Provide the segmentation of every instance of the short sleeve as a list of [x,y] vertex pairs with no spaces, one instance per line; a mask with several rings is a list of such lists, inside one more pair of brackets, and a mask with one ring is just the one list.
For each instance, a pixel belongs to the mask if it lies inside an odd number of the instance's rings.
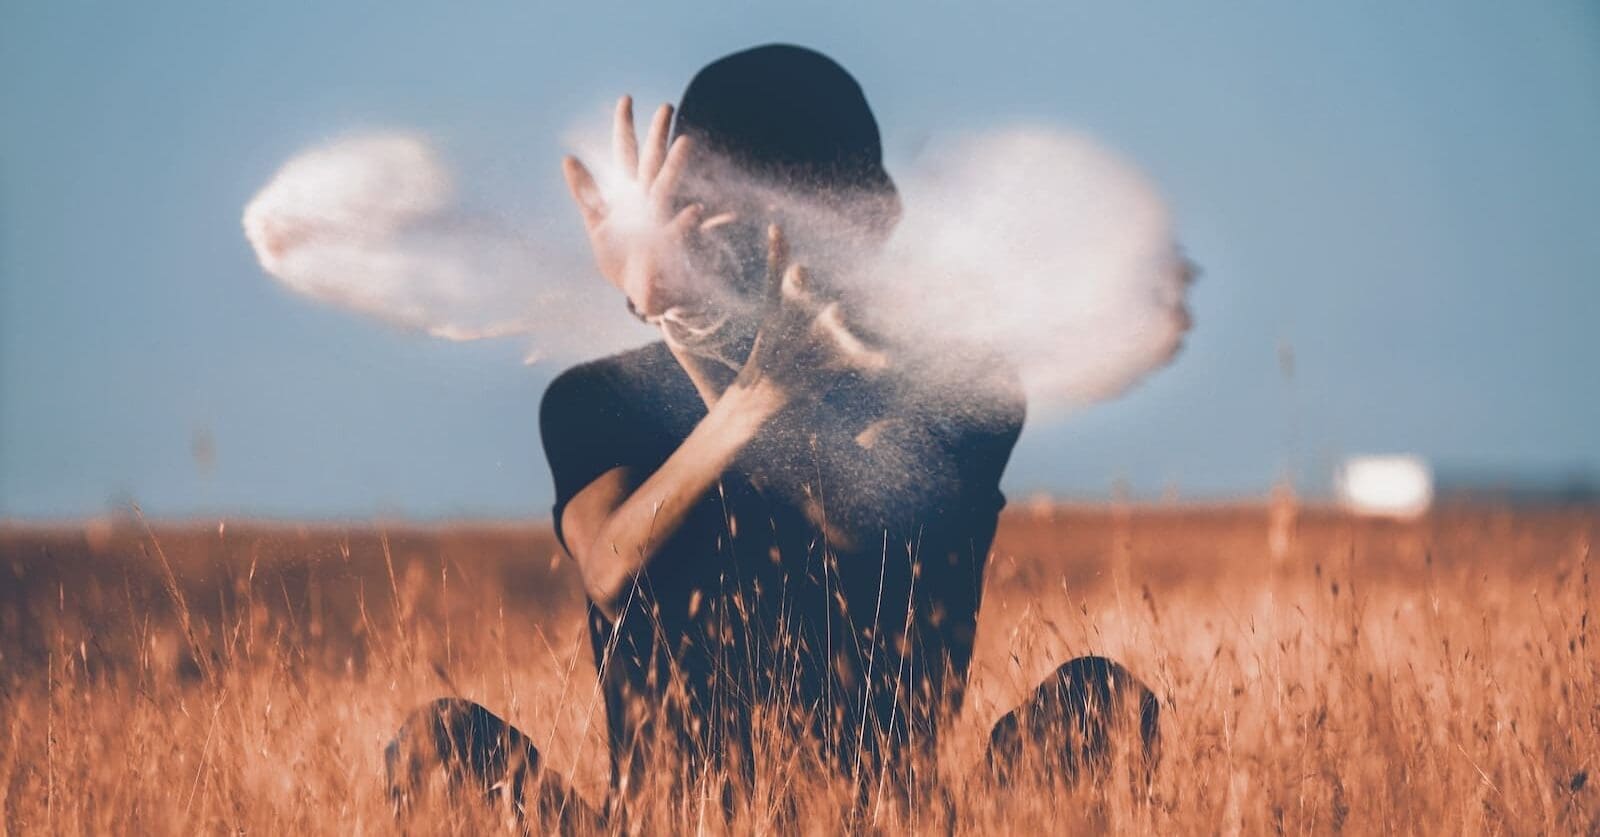
[[573,368],[557,377],[546,390],[540,404],[540,435],[554,483],[553,527],[559,541],[566,546],[561,524],[563,512],[572,498],[599,477],[614,468],[637,464],[635,452],[630,447],[636,428],[630,428],[626,401],[608,379],[601,368],[591,364]]

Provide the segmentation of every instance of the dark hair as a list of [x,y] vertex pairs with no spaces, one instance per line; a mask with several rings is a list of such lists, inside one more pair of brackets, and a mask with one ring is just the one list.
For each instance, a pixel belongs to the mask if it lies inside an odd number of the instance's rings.
[[707,65],[691,80],[680,101],[672,134],[693,137],[702,147],[731,161],[753,175],[794,187],[831,193],[866,192],[892,198],[895,187],[884,167],[878,126],[859,84],[841,65],[817,51],[791,45],[770,44],[731,54]]

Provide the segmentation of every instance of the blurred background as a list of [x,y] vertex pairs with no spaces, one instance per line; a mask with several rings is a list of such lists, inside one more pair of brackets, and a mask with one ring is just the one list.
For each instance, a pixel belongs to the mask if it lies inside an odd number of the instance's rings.
[[1185,247],[1204,272],[1190,299],[1196,325],[1179,360],[1118,401],[1029,424],[1005,484],[1012,498],[1221,500],[1264,497],[1277,485],[1320,499],[1371,473],[1381,486],[1518,497],[1593,498],[1600,465],[1600,398],[1593,331],[1600,299],[1600,6],[1582,0],[1538,3],[1286,4],[1005,4],[914,3],[577,5],[484,3],[444,10],[404,4],[78,4],[10,2],[0,8],[0,520],[59,520],[117,513],[136,501],[150,516],[541,518],[552,496],[535,423],[538,398],[558,367],[524,363],[519,341],[447,344],[295,298],[261,272],[240,230],[240,209],[285,159],[306,146],[361,129],[412,128],[437,139],[497,204],[581,231],[558,175],[565,130],[630,91],[644,104],[675,99],[695,69],[729,51],[778,40],[827,51],[857,75],[879,117],[892,169],[933,137],[1018,120],[1085,130],[1140,163],[1172,201]]

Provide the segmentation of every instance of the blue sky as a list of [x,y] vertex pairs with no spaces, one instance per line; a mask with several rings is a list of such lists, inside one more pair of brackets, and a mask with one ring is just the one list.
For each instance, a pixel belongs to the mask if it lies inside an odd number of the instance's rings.
[[[1551,473],[1600,470],[1600,348],[1600,7],[1581,1],[1463,3],[1202,4],[896,3],[498,4],[102,4],[10,2],[0,8],[0,517],[53,518],[98,514],[134,499],[154,516],[545,516],[551,492],[536,433],[536,404],[555,368],[521,366],[519,343],[444,344],[295,298],[261,274],[239,229],[240,207],[283,160],[303,146],[363,128],[412,127],[438,138],[455,158],[490,174],[500,199],[532,211],[565,211],[557,164],[563,130],[623,92],[670,100],[700,65],[732,50],[779,39],[821,48],[853,70],[878,114],[893,166],[934,135],[1024,119],[1079,127],[1123,151],[1151,172],[1174,204],[1183,241],[1206,270],[1192,297],[1196,328],[1180,361],[1117,402],[1028,427],[1006,480],[1011,495],[1106,496],[1119,480],[1140,496],[1257,496],[1285,471],[1314,493],[1346,453],[1414,450],[1444,467]],[[215,444],[209,467],[194,455],[197,433]]]

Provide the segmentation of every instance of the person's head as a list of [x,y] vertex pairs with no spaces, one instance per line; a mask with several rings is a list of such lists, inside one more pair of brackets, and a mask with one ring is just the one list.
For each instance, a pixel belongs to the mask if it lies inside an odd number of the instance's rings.
[[838,63],[818,52],[797,46],[772,44],[741,51],[716,60],[694,75],[682,97],[671,133],[690,138],[696,146],[682,200],[704,202],[708,214],[732,210],[741,220],[721,232],[723,270],[730,280],[748,289],[764,260],[765,225],[776,220],[811,258],[846,259],[884,241],[899,216],[899,203],[894,184],[884,167],[878,126],[859,84]]

